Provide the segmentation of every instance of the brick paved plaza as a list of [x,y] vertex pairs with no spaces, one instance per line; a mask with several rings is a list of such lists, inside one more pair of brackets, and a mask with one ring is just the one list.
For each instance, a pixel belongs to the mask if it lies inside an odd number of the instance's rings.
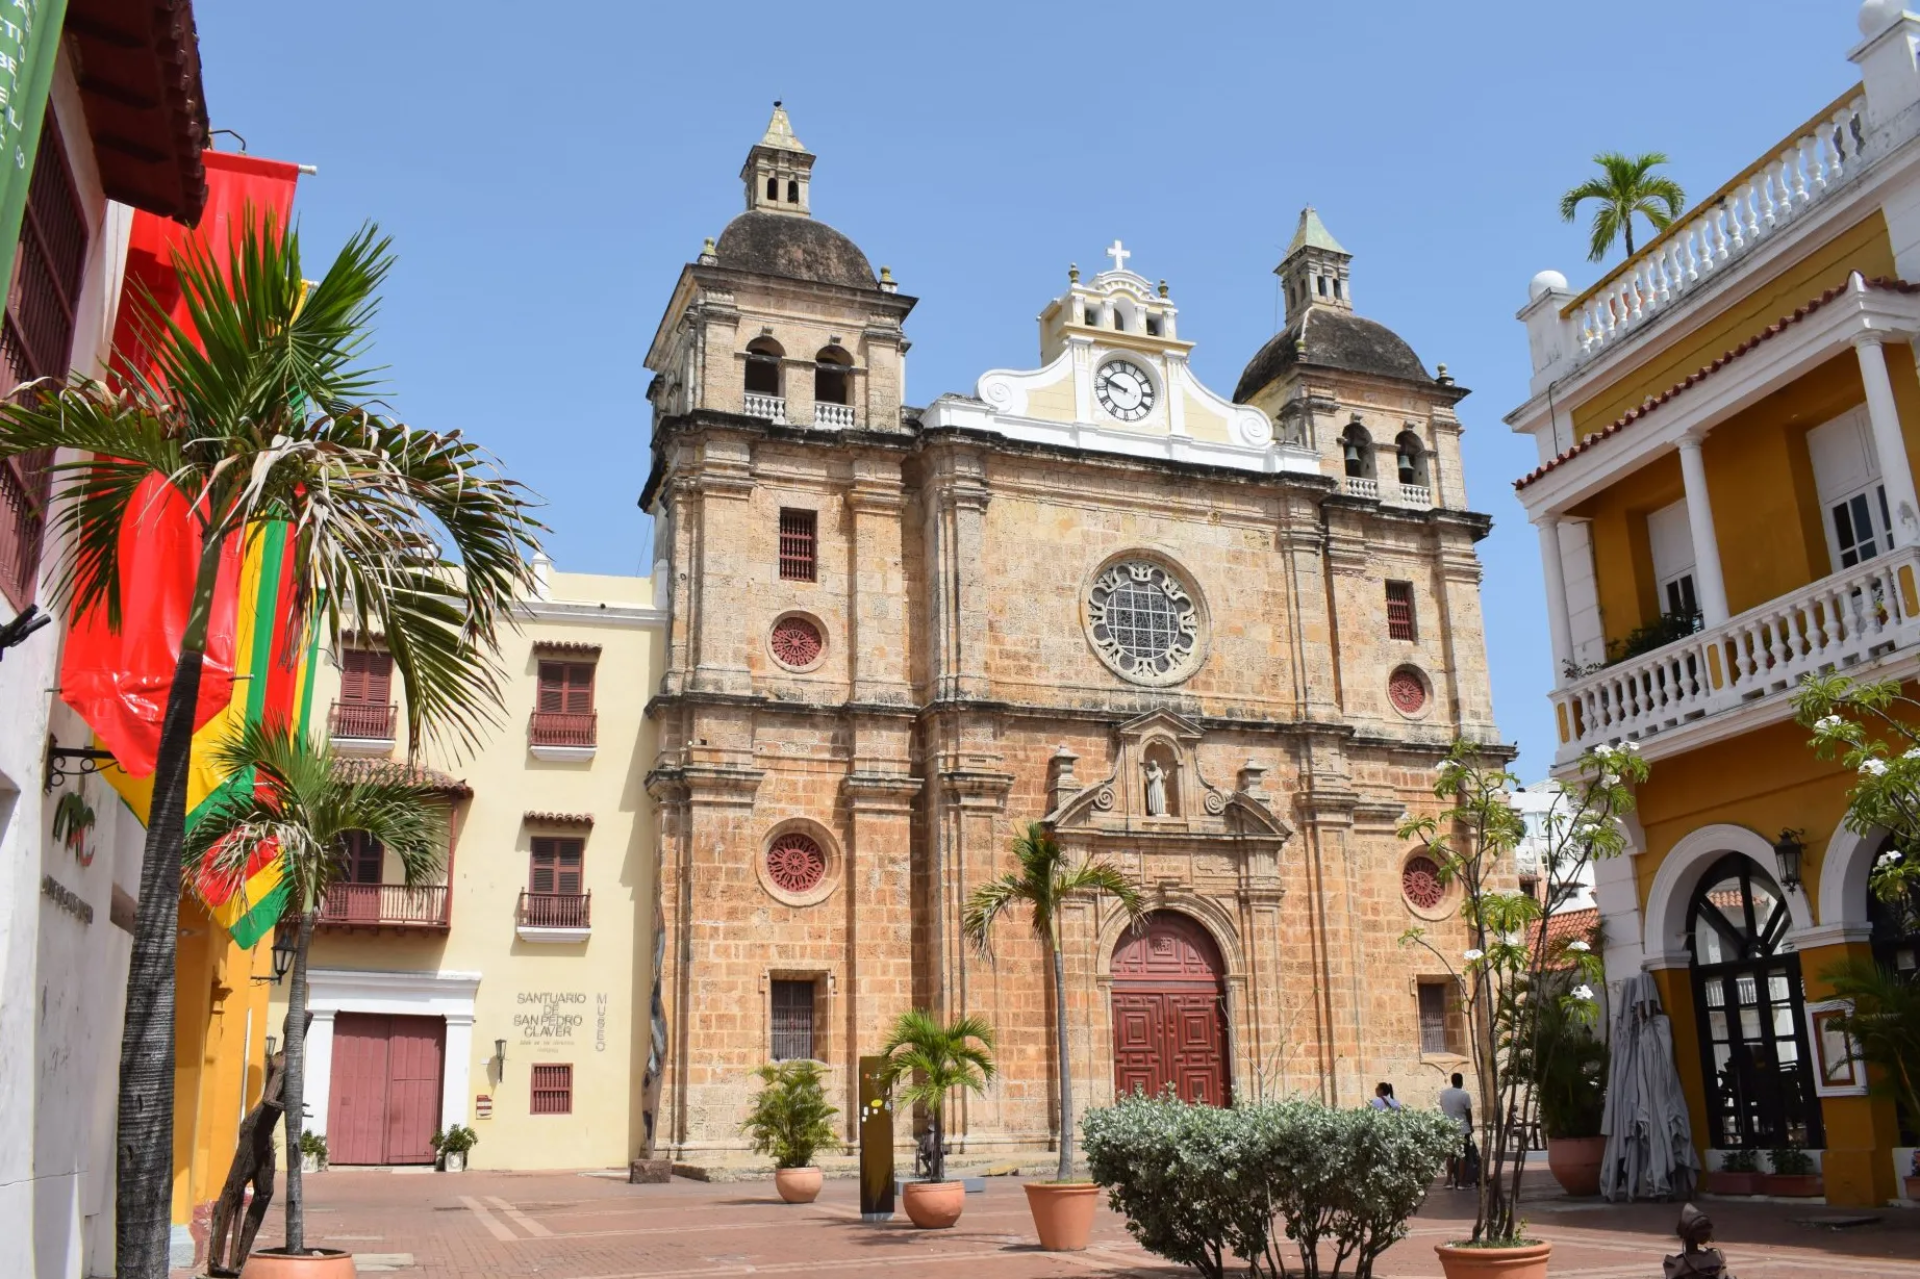
[[[1102,1209],[1089,1252],[1051,1255],[1037,1252],[1024,1195],[1017,1179],[989,1179],[984,1194],[970,1196],[960,1226],[948,1231],[915,1231],[902,1217],[881,1226],[859,1222],[855,1182],[832,1179],[815,1205],[779,1204],[769,1180],[710,1184],[677,1179],[667,1186],[632,1186],[606,1176],[570,1173],[423,1175],[334,1170],[309,1178],[308,1241],[356,1252],[362,1273],[407,1276],[540,1276],[544,1279],[678,1279],[762,1274],[804,1276],[888,1272],[942,1279],[1035,1279],[1045,1276],[1158,1276],[1190,1273],[1152,1259],[1133,1244],[1120,1217]],[[1739,1279],[1816,1279],[1828,1275],[1920,1279],[1920,1212],[1891,1209],[1866,1214],[1802,1204],[1701,1201],[1717,1222],[1732,1272]],[[1564,1199],[1541,1176],[1527,1213],[1537,1233],[1555,1242],[1553,1279],[1658,1279],[1662,1254],[1678,1249],[1671,1232],[1678,1208],[1667,1204],[1618,1207]],[[1382,1261],[1381,1279],[1423,1279],[1441,1274],[1431,1244],[1458,1235],[1472,1208],[1469,1194],[1436,1190],[1405,1240]],[[1862,1215],[1879,1221],[1841,1229],[1814,1223]],[[281,1203],[277,1199],[262,1244],[278,1241]]]

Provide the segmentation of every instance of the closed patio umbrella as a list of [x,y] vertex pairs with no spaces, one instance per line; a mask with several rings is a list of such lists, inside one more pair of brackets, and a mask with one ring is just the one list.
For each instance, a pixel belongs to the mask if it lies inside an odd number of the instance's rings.
[[1601,1182],[1602,1195],[1610,1201],[1661,1200],[1690,1194],[1701,1167],[1691,1141],[1690,1121],[1674,1061],[1670,1019],[1664,1014],[1655,981],[1643,972],[1625,981],[1613,1023],[1608,1091],[1602,1125],[1607,1144]]

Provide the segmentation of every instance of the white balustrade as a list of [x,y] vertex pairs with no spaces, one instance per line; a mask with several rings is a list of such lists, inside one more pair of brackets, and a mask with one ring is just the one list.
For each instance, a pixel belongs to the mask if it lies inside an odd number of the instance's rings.
[[855,426],[855,415],[852,406],[828,403],[816,403],[815,424],[824,427],[851,428]]
[[1868,132],[1864,96],[1857,96],[1811,123],[1776,155],[1676,221],[1665,233],[1592,289],[1575,300],[1563,314],[1567,349],[1576,365],[1593,358],[1761,242],[1771,237],[1862,169]]
[[786,420],[785,398],[748,392],[744,397],[744,411],[747,415],[765,418],[777,424],[784,424]]
[[1430,508],[1432,504],[1432,493],[1430,487],[1421,485],[1399,484],[1400,503],[1404,505],[1421,508]]
[[1349,496],[1378,499],[1380,495],[1378,480],[1372,478],[1348,476],[1343,478],[1342,491]]
[[1920,612],[1910,604],[1920,593],[1920,548],[1907,547],[1832,575],[1708,629],[1572,681],[1552,694],[1569,739],[1558,752],[1563,763],[1595,745],[1642,739],[1796,686],[1804,675],[1828,669],[1851,667],[1888,651],[1920,644]]

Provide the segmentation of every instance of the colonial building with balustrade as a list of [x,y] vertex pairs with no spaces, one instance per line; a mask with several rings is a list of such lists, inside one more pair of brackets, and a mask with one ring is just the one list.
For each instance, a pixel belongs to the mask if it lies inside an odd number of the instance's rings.
[[[677,277],[649,353],[652,467],[644,487],[670,619],[661,678],[650,711],[660,744],[647,784],[659,803],[661,1072],[645,1081],[656,1153],[699,1163],[745,1158],[738,1126],[765,1060],[809,1057],[826,1063],[852,1136],[857,1065],[908,1008],[980,1015],[994,1028],[1000,1072],[982,1097],[960,1096],[947,1128],[963,1153],[1037,1151],[1059,1140],[1052,1029],[1064,1017],[1082,1106],[1137,1086],[1213,1102],[1302,1091],[1358,1105],[1384,1077],[1421,1102],[1462,1064],[1462,1021],[1448,964],[1397,939],[1419,925],[1449,954],[1465,948],[1454,894],[1436,883],[1432,858],[1395,834],[1406,813],[1431,810],[1433,767],[1456,737],[1495,743],[1474,550],[1489,521],[1468,508],[1455,406],[1467,392],[1355,307],[1351,256],[1308,209],[1280,267],[1288,318],[1226,395],[1197,379],[1171,288],[1132,269],[1118,240],[1097,274],[1073,268],[1041,312],[1037,366],[982,373],[970,392],[906,404],[907,295],[850,240],[814,217],[813,157],[780,109],[742,168],[746,207]],[[1008,843],[1031,822],[1043,822],[1075,857],[1106,857],[1140,883],[1154,913],[1135,935],[1106,901],[1076,901],[1064,916],[1067,1007],[1054,1008],[1046,961],[1018,916],[980,954],[960,933],[968,894],[1012,865]]]
[[[318,665],[310,720],[328,733],[344,770],[415,775],[445,796],[452,838],[437,882],[409,887],[393,857],[371,841],[353,844],[341,881],[326,897],[311,954],[307,1083],[308,1127],[327,1138],[329,1160],[342,1165],[432,1164],[434,1131],[459,1123],[476,1129],[471,1167],[524,1169],[622,1166],[643,1138],[636,1086],[649,1054],[648,979],[652,957],[654,808],[641,783],[655,740],[643,708],[658,675],[665,620],[648,579],[557,572],[541,558],[536,596],[519,605],[516,628],[502,634],[504,715],[476,749],[408,738],[404,698],[389,655],[374,641],[353,641]],[[277,985],[268,1028],[280,1034],[286,988]]]
[[1534,367],[1529,398],[1507,420],[1538,442],[1540,465],[1515,485],[1539,533],[1552,634],[1559,773],[1594,745],[1634,740],[1651,763],[1629,855],[1597,867],[1609,980],[1651,970],[1669,1009],[1696,1142],[1716,1163],[1726,1150],[1806,1146],[1821,1160],[1830,1202],[1873,1205],[1897,1196],[1906,1153],[1896,1116],[1824,1023],[1835,1007],[1823,973],[1852,957],[1912,973],[1920,943],[1867,888],[1884,833],[1855,834],[1842,823],[1850,777],[1814,758],[1789,706],[1798,679],[1817,670],[1910,681],[1920,673],[1920,517],[1913,476],[1920,429],[1914,346],[1920,323],[1920,20],[1883,0],[1860,7],[1859,84],[1819,110],[1592,287],[1576,294],[1557,271],[1540,272],[1522,311]]

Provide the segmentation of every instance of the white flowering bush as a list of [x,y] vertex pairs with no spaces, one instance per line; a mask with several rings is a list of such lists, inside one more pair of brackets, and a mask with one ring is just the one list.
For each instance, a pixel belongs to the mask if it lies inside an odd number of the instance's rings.
[[1136,1095],[1087,1114],[1082,1131],[1093,1179],[1108,1190],[1110,1205],[1126,1217],[1129,1231],[1145,1249],[1214,1279],[1243,1274],[1255,1279],[1336,1279],[1344,1274],[1370,1279],[1376,1258],[1407,1233],[1407,1224],[1460,1140],[1457,1128],[1444,1116],[1431,1112],[1333,1109],[1315,1101],[1293,1100],[1220,1108]]
[[1481,1105],[1476,1106],[1484,1160],[1472,1242],[1486,1247],[1521,1243],[1517,1207],[1524,1160],[1512,1157],[1521,1132],[1539,1117],[1561,1127],[1584,1130],[1604,1099],[1606,1057],[1590,1030],[1598,1016],[1594,987],[1604,981],[1602,961],[1587,938],[1553,940],[1543,920],[1575,893],[1590,862],[1619,855],[1627,844],[1622,818],[1634,808],[1632,788],[1647,778],[1649,768],[1632,742],[1596,748],[1580,760],[1577,775],[1562,782],[1545,820],[1546,901],[1502,887],[1526,828],[1506,798],[1520,780],[1505,769],[1483,765],[1479,748],[1457,743],[1439,769],[1433,793],[1450,806],[1437,813],[1403,822],[1400,837],[1424,842],[1438,864],[1442,883],[1458,883],[1471,944],[1455,959],[1434,945],[1423,928],[1408,929],[1401,942],[1426,948],[1461,982],[1468,1015],[1469,1043]]
[[1870,880],[1873,893],[1906,919],[1910,929],[1920,922],[1920,858],[1912,854],[1920,848],[1920,702],[1905,695],[1899,681],[1859,682],[1837,674],[1805,677],[1794,699],[1797,720],[1813,732],[1809,745],[1820,759],[1834,759],[1856,775],[1845,820],[1846,828],[1864,836],[1882,830],[1890,833],[1894,847],[1877,857]]

